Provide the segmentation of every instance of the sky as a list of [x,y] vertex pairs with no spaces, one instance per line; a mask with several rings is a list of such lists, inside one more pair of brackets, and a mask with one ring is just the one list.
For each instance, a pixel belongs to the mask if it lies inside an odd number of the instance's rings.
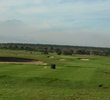
[[0,0],[0,43],[32,43],[39,44],[37,43],[44,44],[53,44],[66,45],[85,46],[106,47],[110,47],[110,0]]

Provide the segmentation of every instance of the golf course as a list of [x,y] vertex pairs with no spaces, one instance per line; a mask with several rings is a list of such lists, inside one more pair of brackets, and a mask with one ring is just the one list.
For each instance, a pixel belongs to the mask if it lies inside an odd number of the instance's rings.
[[[66,55],[60,54],[62,55],[58,55],[55,53],[43,54],[40,52],[34,51],[30,52],[25,50],[18,50],[0,49],[0,100],[110,100],[110,56],[87,55],[82,55],[76,54],[70,55]],[[52,69],[51,64],[55,64],[55,69]]]

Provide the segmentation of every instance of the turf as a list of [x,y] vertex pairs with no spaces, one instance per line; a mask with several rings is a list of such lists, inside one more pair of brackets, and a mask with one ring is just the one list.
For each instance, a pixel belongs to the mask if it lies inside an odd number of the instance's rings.
[[[110,57],[93,56],[75,55],[71,56],[67,56],[61,55],[59,56],[54,53],[52,53],[48,55],[41,54],[40,52],[32,52],[32,54],[31,55],[28,51],[12,50],[0,50],[0,55],[3,56],[9,56],[26,58],[38,60],[45,62],[47,65],[24,64],[0,64],[0,100],[110,100],[110,95],[109,97],[110,91],[110,60],[109,62]],[[56,65],[56,69],[51,69],[50,64],[52,64],[53,63],[57,64]],[[88,61],[84,61],[77,59],[79,58],[89,58],[89,60]],[[54,56],[54,58],[49,58],[46,56]],[[61,61],[58,59],[65,59],[65,61]],[[102,88],[98,86],[102,84]]]

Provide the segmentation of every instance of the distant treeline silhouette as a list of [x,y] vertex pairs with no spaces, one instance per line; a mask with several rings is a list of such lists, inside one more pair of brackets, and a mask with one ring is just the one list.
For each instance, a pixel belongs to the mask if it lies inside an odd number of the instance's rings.
[[0,49],[6,49],[21,50],[34,51],[38,51],[44,53],[42,54],[57,53],[59,55],[63,54],[64,55],[71,55],[75,54],[88,55],[94,55],[105,56],[109,56],[110,54],[110,48],[96,47],[82,46],[78,46],[62,45],[58,45],[42,44],[36,44],[20,43],[0,43]]

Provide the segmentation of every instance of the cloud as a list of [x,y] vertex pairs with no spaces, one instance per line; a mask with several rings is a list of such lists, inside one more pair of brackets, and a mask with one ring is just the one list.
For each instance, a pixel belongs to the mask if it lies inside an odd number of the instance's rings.
[[89,4],[93,3],[97,3],[109,1],[107,0],[60,0],[59,4],[60,3],[80,3],[78,2],[87,3],[88,4],[89,2]]
[[28,7],[30,8],[26,8],[17,10],[18,12],[22,14],[27,14],[25,15],[29,14],[42,13],[46,13],[44,14],[48,13],[48,9],[45,7]]
[[84,45],[105,46],[110,46],[108,41],[110,41],[108,37],[110,36],[109,31],[110,31],[109,26],[110,28],[110,17],[109,19],[110,14],[110,10],[109,3],[110,5],[110,0],[91,0],[93,1],[87,0],[17,0],[0,0],[0,41],[7,42],[20,42],[47,43],[65,44],[78,45]]
[[[17,25],[16,25],[13,27],[6,26],[4,27],[0,27],[1,33],[3,33],[4,34],[0,34],[0,42],[11,42],[28,43],[41,43],[54,44],[58,44],[73,45],[90,46],[103,46],[107,47],[110,46],[109,43],[109,32],[101,31],[94,31],[96,32],[89,30],[83,30],[85,29],[79,30],[59,30],[61,31],[57,30],[56,32],[54,28],[54,32],[48,24],[44,23],[43,24],[39,25],[41,24],[33,25],[25,25],[21,27]],[[16,21],[14,22],[18,22],[20,21]]]
[[17,7],[15,6],[21,6],[19,7],[23,6],[37,4],[39,4],[43,1],[41,0],[31,0],[33,1],[27,0],[12,0],[8,1],[10,0],[7,0],[3,1],[5,0],[0,0],[0,7],[15,7],[13,6]]

